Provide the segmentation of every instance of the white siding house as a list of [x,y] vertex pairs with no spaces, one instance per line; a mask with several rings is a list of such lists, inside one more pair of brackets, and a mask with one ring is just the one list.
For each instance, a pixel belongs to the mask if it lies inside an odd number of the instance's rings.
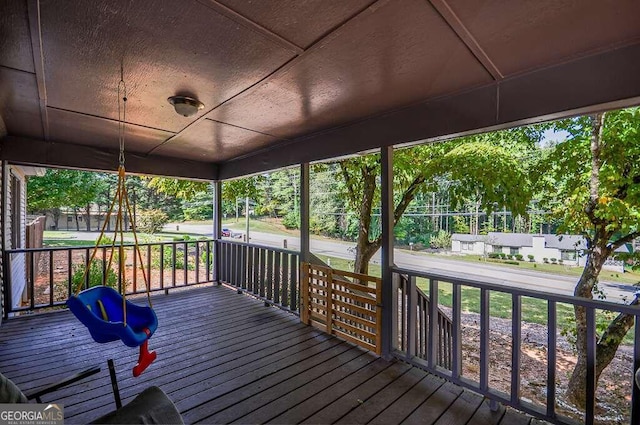
[[[586,247],[584,237],[577,235],[540,235],[517,233],[509,233],[489,232],[487,235],[452,234],[452,252],[463,254],[486,254],[495,252],[513,255],[521,254],[526,261],[529,255],[533,256],[534,261],[541,263],[550,259],[562,260],[563,264],[578,266],[585,266],[586,258],[583,252]],[[622,272],[624,271],[622,261],[610,260],[603,266],[607,269]],[[615,252],[628,252],[627,247],[621,247]]]

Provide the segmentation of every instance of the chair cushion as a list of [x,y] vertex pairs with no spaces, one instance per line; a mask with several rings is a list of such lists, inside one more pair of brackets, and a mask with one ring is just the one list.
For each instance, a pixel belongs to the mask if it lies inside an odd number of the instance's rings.
[[184,424],[181,416],[175,406],[163,391],[157,387],[153,386],[146,389],[133,400],[121,408],[114,411],[95,420],[92,424]]
[[21,391],[11,380],[0,374],[0,403],[27,403],[28,401],[25,395]]

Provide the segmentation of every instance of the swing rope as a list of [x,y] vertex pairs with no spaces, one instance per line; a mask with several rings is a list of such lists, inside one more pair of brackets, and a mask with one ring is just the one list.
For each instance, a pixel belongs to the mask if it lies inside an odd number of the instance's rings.
[[[83,285],[87,280],[90,268],[94,261],[102,238],[105,234],[107,225],[110,220],[117,202],[118,205],[114,235],[110,249],[107,271],[111,270],[117,241],[119,233],[120,241],[118,248],[118,258],[119,278],[122,283],[120,292],[122,297],[123,320],[125,328],[127,324],[126,301],[126,271],[124,255],[124,218],[127,213],[132,223],[132,231],[134,238],[134,254],[139,260],[144,282],[149,306],[153,308],[150,296],[150,283],[144,265],[137,235],[135,222],[132,220],[133,216],[126,187],[125,156],[125,131],[127,94],[126,85],[123,78],[123,68],[121,64],[121,79],[118,86],[119,161],[117,186],[115,194],[107,213],[99,235],[83,274],[83,278],[78,284],[75,290],[76,297],[81,291]],[[102,284],[106,284],[107,277],[105,272]]]

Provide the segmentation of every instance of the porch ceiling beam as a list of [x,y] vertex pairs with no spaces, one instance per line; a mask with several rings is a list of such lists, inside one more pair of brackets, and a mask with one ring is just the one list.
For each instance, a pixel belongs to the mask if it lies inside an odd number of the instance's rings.
[[323,160],[388,146],[455,136],[527,124],[587,113],[603,109],[630,106],[640,102],[640,44],[632,44],[621,48],[509,78],[467,91],[431,100],[399,110],[308,136],[298,138],[242,158],[220,164],[219,179],[226,179],[302,163]]
[[47,105],[47,95],[45,79],[44,64],[44,57],[42,47],[42,37],[39,0],[28,0],[27,7],[33,59],[38,92],[42,127],[45,140],[49,140],[49,127]]
[[504,76],[495,64],[487,54],[450,6],[446,0],[428,0],[437,11],[477,59],[492,76],[496,80],[501,80]]
[[[87,146],[64,143],[60,143],[13,136],[6,136],[0,140],[0,159],[23,164],[100,171],[116,171],[118,166],[118,152]],[[211,181],[217,178],[217,165],[209,163],[177,159],[169,157],[126,153],[126,168],[129,173],[165,176]]]

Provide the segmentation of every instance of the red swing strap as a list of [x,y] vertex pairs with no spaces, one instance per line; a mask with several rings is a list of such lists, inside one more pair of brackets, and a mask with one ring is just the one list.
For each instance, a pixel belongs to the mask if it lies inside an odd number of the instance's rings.
[[142,330],[147,334],[147,339],[140,345],[139,350],[139,354],[138,363],[134,366],[133,371],[133,376],[137,377],[156,359],[157,355],[155,351],[149,352],[148,349],[148,344],[149,338],[151,333],[147,327]]

